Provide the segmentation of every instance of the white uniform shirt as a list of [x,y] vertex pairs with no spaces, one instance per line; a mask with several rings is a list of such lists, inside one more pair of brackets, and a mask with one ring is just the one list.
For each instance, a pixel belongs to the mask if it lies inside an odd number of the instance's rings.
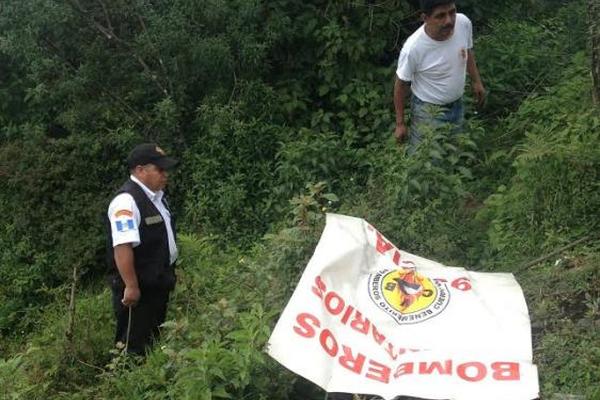
[[396,74],[400,80],[411,82],[411,89],[414,95],[425,102],[441,105],[450,103],[461,98],[464,92],[465,80],[468,52],[473,47],[472,36],[472,23],[464,14],[457,14],[454,31],[451,37],[443,41],[437,41],[428,36],[423,25],[407,39],[400,53]]
[[[114,247],[120,244],[131,243],[133,247],[137,247],[140,243],[139,227],[141,222],[141,217],[140,212],[132,196],[128,193],[121,193],[114,198],[111,202],[108,209],[108,217],[110,221],[113,244]],[[153,192],[135,177],[131,174],[130,179],[141,187],[147,196],[160,213],[166,225],[171,264],[175,263],[178,253],[171,225],[171,215],[162,202],[164,191]]]

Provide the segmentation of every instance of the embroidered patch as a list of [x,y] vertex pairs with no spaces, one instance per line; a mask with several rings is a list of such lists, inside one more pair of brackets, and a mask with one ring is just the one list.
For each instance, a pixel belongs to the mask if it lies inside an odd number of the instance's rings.
[[117,231],[120,232],[126,232],[134,229],[134,223],[133,219],[125,219],[121,220],[115,221]]
[[115,212],[114,217],[116,218],[123,217],[133,217],[133,212],[129,210],[125,209],[123,209]]
[[161,216],[162,215],[155,215],[153,216],[152,216],[145,218],[145,222],[147,225],[151,225],[159,223],[161,223],[163,220]]

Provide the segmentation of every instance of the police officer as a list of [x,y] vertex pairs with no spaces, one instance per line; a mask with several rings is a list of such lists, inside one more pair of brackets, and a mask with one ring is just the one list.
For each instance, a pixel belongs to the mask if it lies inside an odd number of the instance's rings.
[[163,192],[168,180],[168,171],[177,165],[178,161],[166,155],[162,149],[153,143],[145,143],[135,147],[128,156],[127,163],[130,173],[130,177],[117,192],[110,203],[107,214],[109,279],[112,292],[112,302],[117,322],[115,340],[116,346],[131,353],[143,355],[157,337],[159,332],[159,327],[165,320],[169,295],[175,286],[174,264],[177,257],[174,222]]

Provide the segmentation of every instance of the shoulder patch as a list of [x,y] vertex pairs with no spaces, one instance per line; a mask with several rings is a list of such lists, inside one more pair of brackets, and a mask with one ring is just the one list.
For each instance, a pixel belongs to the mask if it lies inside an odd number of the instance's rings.
[[124,217],[133,217],[133,212],[129,210],[123,209],[115,212],[114,215],[115,218]]
[[121,220],[115,221],[116,230],[119,232],[125,232],[136,229],[135,228],[134,221],[131,219],[127,219],[125,220]]

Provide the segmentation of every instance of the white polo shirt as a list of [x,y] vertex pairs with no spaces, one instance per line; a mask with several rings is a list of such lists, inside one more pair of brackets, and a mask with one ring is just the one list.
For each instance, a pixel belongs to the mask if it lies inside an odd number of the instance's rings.
[[396,74],[400,80],[411,82],[411,89],[414,95],[424,102],[441,105],[450,103],[457,100],[463,96],[465,83],[468,50],[473,47],[471,21],[463,14],[458,13],[456,17],[456,22],[452,36],[445,41],[437,41],[428,36],[423,25],[407,39],[400,53]]
[[[120,244],[131,243],[133,247],[137,247],[140,243],[139,227],[141,222],[141,216],[138,208],[132,196],[128,193],[121,193],[114,198],[111,202],[108,209],[108,217],[110,222],[112,238],[114,247]],[[163,204],[162,199],[164,195],[164,191],[153,192],[134,176],[131,174],[130,179],[141,187],[147,196],[160,213],[166,225],[170,257],[170,263],[173,264],[177,258],[178,253],[171,225],[171,214]]]

